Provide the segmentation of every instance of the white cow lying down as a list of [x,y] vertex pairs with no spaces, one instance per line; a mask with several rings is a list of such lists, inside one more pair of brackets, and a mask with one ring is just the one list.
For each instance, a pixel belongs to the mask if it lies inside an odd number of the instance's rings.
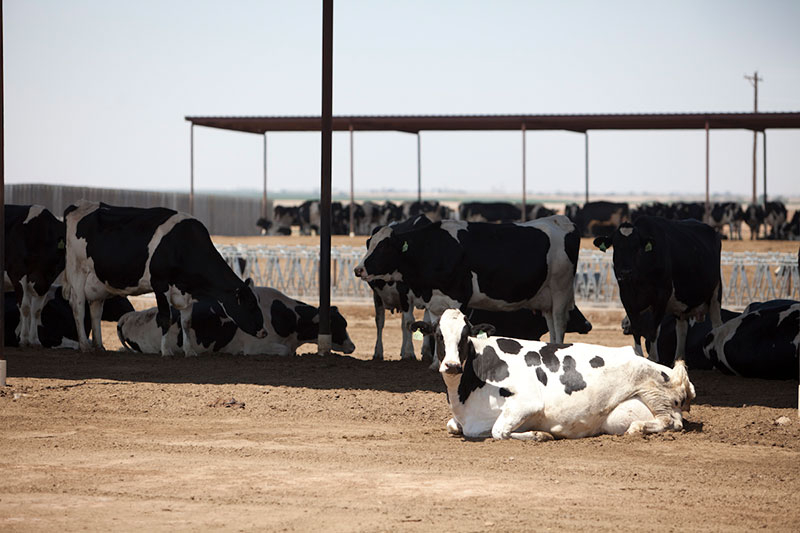
[[[586,344],[555,344],[498,337],[477,338],[478,331],[492,334],[491,325],[472,326],[460,310],[450,309],[443,314],[435,330],[437,351],[441,360],[439,370],[445,382],[453,417],[447,424],[448,432],[469,437],[493,437],[497,439],[548,440],[554,438],[577,438],[602,434],[649,433],[683,429],[682,410],[688,411],[695,394],[683,361],[677,361],[673,370],[638,356],[630,346],[615,348]],[[412,330],[430,334],[435,332],[429,324],[421,321],[412,325]]]

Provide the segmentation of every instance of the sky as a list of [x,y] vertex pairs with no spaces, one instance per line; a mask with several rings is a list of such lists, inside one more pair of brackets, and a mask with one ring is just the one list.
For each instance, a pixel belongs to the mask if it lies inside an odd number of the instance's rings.
[[[338,1],[334,3],[333,115],[528,114],[752,112],[755,91],[744,75],[759,71],[759,111],[800,111],[800,1],[646,1]],[[3,12],[6,182],[58,184],[157,190],[188,190],[190,178],[190,126],[184,116],[245,115],[321,115],[321,0],[264,1],[140,0],[5,0]],[[705,189],[705,133],[700,131],[591,132],[589,136],[589,170],[592,193],[703,194]],[[519,194],[522,174],[521,132],[424,132],[420,135],[423,191],[454,190],[476,193]],[[195,190],[260,190],[263,178],[263,138],[258,135],[194,127]],[[355,190],[416,190],[417,136],[398,132],[355,132],[353,141]],[[581,193],[584,186],[584,136],[575,132],[528,132],[526,139],[527,194]],[[312,191],[320,189],[320,133],[274,133],[267,134],[269,191]],[[752,131],[711,131],[711,194],[739,194],[749,199],[752,183]],[[769,195],[800,196],[800,130],[769,130],[767,136]],[[350,177],[350,137],[345,131],[333,138],[333,190],[348,190]],[[758,193],[762,194],[762,146],[759,138]]]

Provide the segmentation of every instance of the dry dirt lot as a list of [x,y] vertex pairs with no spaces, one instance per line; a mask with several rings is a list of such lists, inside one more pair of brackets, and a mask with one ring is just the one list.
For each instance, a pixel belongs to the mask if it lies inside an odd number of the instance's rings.
[[[262,530],[311,531],[497,531],[563,530],[800,531],[800,420],[797,416],[798,381],[774,382],[736,378],[710,371],[690,373],[699,395],[682,432],[651,436],[601,437],[547,443],[472,441],[448,436],[444,428],[449,414],[441,379],[421,362],[399,362],[399,317],[388,319],[384,343],[392,361],[370,361],[375,337],[371,306],[340,305],[358,349],[350,356],[301,355],[297,357],[208,355],[190,359],[119,353],[113,323],[106,326],[106,352],[84,354],[57,350],[7,349],[9,384],[0,394],[0,452],[3,475],[0,484],[0,531]],[[595,326],[589,336],[568,335],[566,340],[621,345],[630,342],[619,333],[620,310],[583,310]]]

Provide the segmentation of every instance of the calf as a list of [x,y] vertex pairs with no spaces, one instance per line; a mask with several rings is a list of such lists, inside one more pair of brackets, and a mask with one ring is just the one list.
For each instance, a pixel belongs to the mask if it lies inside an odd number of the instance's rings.
[[569,311],[574,305],[573,282],[578,258],[579,238],[574,225],[564,216],[558,215],[524,223],[508,224],[473,223],[449,220],[434,223],[402,233],[396,233],[391,226],[380,228],[370,240],[367,253],[354,270],[355,275],[369,282],[377,280],[403,282],[433,315],[435,320],[448,308],[476,308],[501,311],[510,311],[523,308],[541,310],[545,317],[552,342],[562,342]]
[[[491,336],[491,326],[473,326],[459,310],[451,309],[444,313],[435,330],[440,372],[447,388],[447,399],[454,417],[447,423],[448,432],[474,438],[491,436],[496,439],[545,440],[556,438],[577,438],[601,434],[652,433],[683,429],[682,410],[688,410],[696,394],[681,360],[672,369],[636,356],[630,347],[614,348],[585,344],[555,344],[480,335],[481,331]],[[412,327],[429,334],[434,332],[429,324],[417,321]]]
[[65,225],[43,206],[35,205],[5,205],[4,227],[5,239],[5,264],[4,281],[7,289],[14,290],[17,305],[20,310],[20,344],[24,346],[29,344],[40,345],[37,329],[37,324],[44,306],[46,296],[52,284],[65,268]]
[[[213,352],[250,355],[254,354],[293,355],[299,346],[305,343],[315,343],[318,337],[319,325],[318,309],[305,303],[288,297],[275,289],[255,286],[254,291],[259,300],[259,305],[267,327],[267,337],[259,338],[248,334],[240,329],[226,316],[222,307],[218,302],[199,301],[193,305],[188,339],[199,353]],[[156,322],[157,307],[127,314],[118,321],[117,332],[121,343],[129,350],[147,353],[159,352],[161,344],[161,332]],[[336,307],[331,307],[332,350],[350,354],[356,348],[347,332],[347,322]],[[178,325],[172,325],[167,334],[168,349],[174,352],[179,350],[187,341]]]
[[[258,337],[266,336],[263,318],[257,299],[251,288],[234,273],[215,248],[205,227],[201,222],[187,214],[164,208],[145,209],[113,206],[84,200],[66,209],[67,251],[64,292],[71,304],[79,337],[80,349],[86,351],[91,347],[82,326],[85,313],[85,301],[89,302],[92,321],[92,340],[95,347],[102,349],[101,318],[104,300],[113,295],[133,295],[154,291],[158,308],[156,319],[162,334],[162,356],[171,354],[166,345],[166,335],[171,323],[170,305],[179,310],[184,334],[188,332],[193,302],[200,300],[218,301],[225,313],[245,332]],[[187,356],[195,354],[188,342],[183,351]]]
[[798,350],[800,346],[800,302],[788,300],[775,300],[748,306],[741,315],[712,330],[705,339],[704,354],[715,367],[724,372],[741,376],[766,379],[796,379],[798,375]]
[[684,359],[689,318],[703,319],[708,312],[715,327],[721,325],[721,294],[722,290],[720,266],[721,239],[712,227],[695,220],[672,221],[658,217],[642,216],[633,224],[625,223],[610,236],[596,238],[593,243],[604,252],[613,245],[613,263],[622,303],[629,318],[633,335],[643,337],[654,345],[653,358],[658,361],[657,329],[667,313],[676,316],[676,359]]

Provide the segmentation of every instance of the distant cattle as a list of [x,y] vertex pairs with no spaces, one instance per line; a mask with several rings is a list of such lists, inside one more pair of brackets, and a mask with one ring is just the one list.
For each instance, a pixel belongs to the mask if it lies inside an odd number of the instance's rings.
[[672,369],[636,356],[630,347],[614,348],[585,344],[553,344],[492,336],[491,326],[471,324],[458,309],[450,309],[443,314],[435,330],[426,322],[416,322],[413,327],[428,334],[435,333],[440,372],[446,385],[448,402],[454,417],[446,424],[450,433],[475,438],[491,436],[496,439],[547,440],[554,438],[577,438],[601,434],[650,433],[683,429],[682,411],[688,409],[696,394],[681,360]]
[[[61,286],[53,284],[50,288],[44,298],[44,304],[36,324],[36,333],[38,344],[47,348],[63,348],[78,349],[78,336],[70,304],[63,296]],[[6,292],[5,297],[4,316],[5,346],[20,346],[20,310],[16,303],[14,293]],[[126,297],[116,296],[108,300],[104,306],[102,320],[107,321],[117,321],[124,314],[134,309]],[[84,332],[88,335],[91,325],[87,309],[84,322]]]
[[766,237],[773,239],[783,239],[782,229],[787,220],[787,210],[784,204],[779,201],[775,201],[771,202],[767,202],[764,209],[764,220],[765,228],[770,228]]
[[[165,338],[172,321],[171,306],[179,310],[182,329],[188,332],[192,306],[196,300],[218,301],[227,315],[245,332],[258,337],[266,335],[262,316],[256,297],[248,284],[237,277],[215,248],[205,227],[201,222],[187,214],[164,208],[145,209],[129,207],[119,207],[84,200],[67,208],[65,212],[67,247],[64,293],[69,299],[74,315],[81,351],[91,348],[82,326],[84,320],[86,300],[90,303],[93,346],[103,349],[100,322],[104,301],[112,295],[130,295],[154,292],[158,308],[157,323],[162,333],[162,355],[168,355]],[[183,353],[194,355],[186,345]]]
[[714,366],[724,372],[746,377],[769,379],[798,379],[798,351],[800,347],[800,302],[788,300],[774,300],[750,304],[741,315],[712,330],[707,336],[704,342],[704,353]]
[[407,201],[402,203],[403,219],[413,218],[419,215],[424,215],[432,221],[436,222],[447,219],[452,218],[453,213],[448,207],[436,201]]
[[713,204],[711,208],[709,219],[709,224],[721,234],[726,226],[730,230],[728,234],[730,239],[737,239],[741,240],[741,223],[744,219],[745,215],[740,205],[735,202],[722,202]]
[[[258,338],[242,331],[226,316],[223,307],[217,302],[199,301],[192,307],[189,342],[197,353],[215,352],[250,355],[254,354],[289,355],[294,354],[299,346],[306,343],[316,343],[319,331],[319,313],[317,308],[288,297],[275,289],[255,286],[254,291],[259,299],[259,304],[267,330],[266,337]],[[121,343],[130,350],[147,353],[158,353],[161,348],[161,331],[156,322],[157,307],[127,314],[118,321],[117,332]],[[334,305],[331,309],[332,350],[351,354],[355,347],[347,332],[347,321]],[[188,342],[180,327],[176,323],[167,332],[168,351],[176,353]]]
[[784,224],[781,232],[784,239],[795,241],[800,240],[800,209],[795,211],[792,218],[789,222]]
[[402,233],[396,233],[391,226],[380,228],[370,240],[368,251],[354,270],[355,275],[369,282],[377,280],[403,282],[433,315],[434,322],[448,308],[472,308],[507,311],[524,308],[543,311],[552,342],[562,342],[569,311],[574,305],[573,282],[578,259],[579,237],[574,225],[565,217],[558,215],[524,223],[508,224],[473,223],[449,220],[434,223]]
[[482,222],[505,223],[517,222],[521,220],[521,209],[509,202],[464,202],[459,205],[459,219],[471,222]]
[[610,236],[596,238],[593,243],[603,251],[613,246],[613,265],[620,292],[620,298],[630,321],[633,335],[643,337],[655,346],[655,360],[659,360],[656,341],[658,327],[667,314],[673,314],[678,320],[676,326],[677,343],[675,359],[684,359],[689,318],[704,320],[709,313],[714,327],[721,324],[721,296],[722,288],[720,268],[721,241],[719,235],[709,226],[695,220],[672,221],[657,217],[642,216],[633,224],[625,223]]
[[5,240],[5,266],[4,278],[7,282],[6,290],[13,290],[20,310],[20,345],[40,345],[37,329],[37,321],[45,303],[45,298],[52,284],[65,268],[65,225],[48,210],[41,205],[15,205],[7,204],[5,208],[4,224]]
[[565,213],[576,225],[581,235],[585,237],[591,237],[601,235],[610,235],[621,224],[630,220],[629,207],[627,203],[619,203],[603,201],[588,202],[581,206],[570,204],[565,207]]
[[744,220],[750,229],[750,239],[758,239],[760,235],[760,230],[764,222],[764,211],[761,204],[750,204],[745,211]]

